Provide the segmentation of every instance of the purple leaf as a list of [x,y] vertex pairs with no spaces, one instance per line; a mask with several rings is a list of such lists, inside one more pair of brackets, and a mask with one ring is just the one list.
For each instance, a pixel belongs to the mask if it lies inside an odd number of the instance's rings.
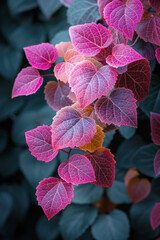
[[94,182],[94,184],[102,187],[111,187],[113,183],[115,176],[115,162],[114,157],[111,153],[109,149],[103,148],[98,148],[95,152],[91,154],[89,153],[85,154],[85,155],[90,161],[94,169],[96,177],[96,182]]
[[158,45],[160,45],[160,17],[152,15],[152,14],[147,11],[146,10],[141,20],[142,21],[138,23],[136,27],[136,31],[139,37],[143,39],[144,41],[152,43]]
[[77,65],[72,71],[69,80],[69,84],[71,88],[71,89],[75,94],[78,101],[82,108],[83,108],[87,106],[95,100],[103,95],[107,95],[107,94],[113,87],[116,81],[117,77],[117,73],[115,69],[109,66],[104,66],[102,67],[98,70],[92,62],[86,60]]
[[151,116],[151,132],[152,140],[155,144],[160,145],[160,114],[157,113],[153,113],[152,111]]
[[32,155],[38,159],[36,160],[42,160],[40,161],[48,162],[52,160],[57,156],[58,152],[59,151],[53,151],[51,143],[51,128],[52,127],[43,125],[31,130],[26,132],[25,134],[27,145],[28,145]]
[[143,13],[143,6],[140,0],[127,0],[124,4],[124,2],[119,0],[115,0],[108,4],[107,4],[104,10],[104,18],[109,26],[112,27],[120,32],[124,35],[131,40],[132,40],[135,28],[136,28],[136,24],[141,20]]
[[50,68],[52,64],[53,63],[57,60],[58,56],[58,52],[56,48],[52,45],[48,43],[42,43],[40,44],[27,47],[24,48],[25,53],[28,60],[30,64],[34,67],[39,69],[46,70]]
[[110,27],[109,29],[110,29],[112,35],[113,41],[115,44],[123,44],[121,43],[126,44],[127,44],[128,39],[121,33],[113,28]]
[[100,52],[102,48],[105,48],[109,46],[112,42],[112,36],[109,30],[101,24],[89,23],[90,24],[79,25],[70,27],[69,30],[70,35],[72,43],[74,47],[77,51],[85,56],[91,57],[96,55]]
[[45,87],[45,98],[49,106],[53,108],[55,110],[59,110],[64,107],[67,106],[72,105],[73,102],[72,101],[68,96],[69,96],[71,90],[68,85],[67,85],[62,82],[58,83],[53,81],[50,82],[49,81]]
[[65,107],[58,111],[56,115],[53,119],[52,128],[52,146],[54,150],[60,149],[68,147],[74,148],[76,146],[82,146],[90,142],[96,132],[96,124],[94,120],[92,118],[88,117],[82,117],[78,111],[71,107]]
[[116,68],[124,66],[128,64],[144,58],[132,48],[129,46],[124,44],[121,44],[114,46],[112,50],[112,55],[108,56],[106,59],[106,63]]
[[60,165],[58,169],[59,176],[64,180],[69,183],[71,183],[75,185],[92,182],[96,181],[94,170],[92,166],[92,165],[88,159],[88,158],[83,155],[77,154],[75,154],[71,156],[68,162],[65,162]]
[[96,113],[102,122],[109,124],[114,124],[119,126],[122,125],[126,125],[132,127],[137,127],[137,114],[136,110],[137,106],[136,105],[136,101],[133,94],[131,90],[123,88],[118,88],[114,90],[113,90],[110,95],[109,97],[103,97],[96,102],[95,109]]
[[149,2],[152,8],[158,12],[160,11],[160,1],[156,0],[149,0]]
[[150,222],[153,229],[154,231],[160,224],[160,203],[156,203],[153,208],[151,212],[150,218]]
[[38,70],[32,67],[28,67],[23,69],[22,69],[19,74],[18,74],[13,87],[12,94],[12,98],[23,95],[25,95],[27,96],[34,93],[39,89],[43,82],[43,78],[40,74]]
[[98,0],[97,2],[99,10],[101,17],[102,19],[103,17],[103,12],[106,5],[112,1],[113,0]]
[[155,174],[156,176],[160,175],[160,150],[158,150],[155,156],[154,161],[154,168]]
[[160,47],[156,49],[156,58],[159,64],[160,64]]
[[60,179],[53,177],[49,177],[51,178],[47,178],[41,181],[37,187],[36,196],[37,196],[38,204],[39,205],[41,206],[44,212],[48,219],[49,220],[54,216],[60,211],[66,207],[67,205],[71,203],[71,199],[73,198],[73,188],[72,184],[67,183],[61,179]]

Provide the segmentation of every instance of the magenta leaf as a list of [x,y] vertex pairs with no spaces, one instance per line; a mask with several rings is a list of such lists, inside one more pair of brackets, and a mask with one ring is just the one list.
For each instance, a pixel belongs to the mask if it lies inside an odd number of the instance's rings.
[[160,64],[160,47],[156,49],[156,58],[159,64]]
[[96,182],[94,182],[94,184],[102,187],[111,187],[113,183],[115,176],[115,162],[114,157],[111,153],[109,149],[104,148],[100,148],[95,151],[95,152],[91,154],[89,153],[85,154],[85,155],[90,161],[94,169],[96,177]]
[[53,217],[59,212],[63,209],[69,204],[71,203],[71,199],[73,198],[73,188],[72,184],[67,183],[61,179],[60,179],[53,177],[49,177],[51,178],[47,178],[41,181],[37,187],[36,196],[37,196],[38,204],[39,205],[41,206],[44,212],[48,219],[49,220]]
[[108,56],[106,59],[106,63],[113,67],[117,68],[120,67],[124,66],[128,64],[144,58],[132,48],[129,46],[124,44],[120,44],[113,47],[112,51],[112,55]]
[[60,165],[58,169],[59,176],[64,180],[69,183],[71,183],[75,185],[92,182],[96,181],[94,170],[91,163],[88,159],[88,158],[83,155],[77,154],[75,154],[71,156],[68,162],[65,162]]
[[53,151],[51,143],[51,128],[52,127],[43,125],[31,130],[26,132],[25,134],[27,145],[28,145],[32,155],[38,159],[36,160],[42,160],[40,161],[48,162],[52,160],[57,156],[58,152],[59,151]]
[[152,111],[151,116],[151,132],[152,140],[155,144],[160,145],[160,114],[157,113],[153,113]]
[[115,86],[117,88],[118,86],[118,88],[122,87],[130,89],[134,94],[135,99],[139,102],[145,99],[148,95],[150,83],[151,75],[150,71],[151,71],[150,65],[148,61],[145,59],[143,59],[129,64],[127,67],[127,71],[119,75],[118,74],[118,79]]
[[101,67],[98,71],[97,69],[93,63],[87,60],[86,60],[77,65],[72,71],[69,80],[69,84],[71,88],[71,89],[75,94],[78,101],[82,108],[86,107],[87,106],[95,100],[103,95],[107,95],[107,94],[113,87],[116,81],[117,77],[117,73],[115,69],[109,66],[105,66]]
[[160,224],[160,203],[156,203],[153,208],[150,215],[150,222],[153,229],[154,231]]
[[45,87],[45,98],[49,106],[53,108],[55,110],[59,110],[64,107],[67,106],[72,105],[73,102],[72,101],[68,96],[69,96],[71,90],[68,85],[63,83],[63,82],[58,83],[53,81],[50,82],[49,81]]
[[140,0],[127,0],[125,4],[123,1],[117,0],[115,0],[108,4],[107,4],[104,10],[104,18],[109,26],[114,28],[120,32],[124,35],[131,40],[132,40],[135,28],[136,28],[136,24],[141,20],[143,13],[143,6]]
[[89,23],[90,24],[79,25],[70,27],[69,30],[70,35],[72,43],[74,47],[77,51],[85,56],[91,57],[96,55],[100,52],[102,48],[105,48],[109,46],[112,42],[112,36],[109,30],[101,24]]
[[98,0],[97,2],[99,10],[101,17],[102,19],[103,17],[103,12],[106,5],[112,1],[113,0]]
[[126,125],[132,127],[137,127],[137,114],[136,110],[137,106],[136,105],[136,101],[133,94],[131,90],[123,88],[118,88],[114,90],[113,90],[110,95],[109,97],[103,97],[96,102],[95,109],[96,113],[102,122],[109,124],[114,124],[119,126],[122,125]]
[[136,27],[136,31],[139,37],[143,39],[144,41],[152,43],[158,45],[160,45],[160,17],[159,17],[155,15],[155,16],[151,14],[147,11],[146,11],[143,16],[141,20],[142,21],[138,23]]
[[38,70],[32,67],[29,67],[22,69],[18,75],[17,76],[16,80],[15,80],[12,92],[12,98],[23,95],[25,95],[27,96],[34,93],[39,89],[43,82],[43,78],[40,74]]
[[156,176],[160,175],[160,150],[158,150],[155,156],[154,161],[154,168],[155,174]]
[[50,68],[52,64],[53,63],[57,60],[58,56],[58,52],[56,48],[52,45],[48,43],[42,43],[40,44],[27,47],[24,48],[25,53],[28,60],[30,64],[34,67],[39,69],[46,70]]
[[60,149],[68,147],[74,148],[76,146],[82,146],[90,142],[96,132],[96,125],[95,121],[91,118],[89,117],[85,117],[83,118],[78,111],[71,107],[65,107],[58,111],[56,115],[53,119],[52,128],[52,146],[54,150]]
[[121,33],[113,28],[111,27],[110,26],[111,35],[112,33],[113,42],[116,44],[121,44],[124,43],[122,44],[127,44],[128,39]]
[[152,8],[158,12],[160,11],[160,1],[156,0],[149,0],[149,2]]

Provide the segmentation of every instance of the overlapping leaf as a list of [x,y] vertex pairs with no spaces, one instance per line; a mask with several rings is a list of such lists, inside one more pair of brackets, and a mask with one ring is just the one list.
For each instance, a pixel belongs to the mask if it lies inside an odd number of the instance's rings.
[[150,83],[151,75],[150,70],[150,66],[148,61],[144,59],[145,60],[140,60],[129,64],[127,67],[127,71],[122,74],[118,75],[118,79],[115,86],[116,88],[119,87],[124,87],[131,90],[134,94],[135,99],[139,102],[145,99],[148,95]]
[[156,176],[160,175],[160,150],[158,150],[155,156],[154,161],[154,168],[155,174]]
[[154,15],[153,15],[147,11],[146,10],[141,20],[142,21],[138,23],[136,27],[136,31],[139,37],[143,39],[144,41],[152,43],[158,45],[160,45],[160,37],[159,39],[160,33],[160,18],[158,16]]
[[34,93],[39,89],[43,82],[43,78],[40,74],[38,70],[32,67],[29,67],[22,69],[18,75],[17,76],[16,80],[15,80],[12,92],[12,98],[23,95],[27,95],[26,96]]
[[25,53],[28,60],[30,64],[34,67],[39,69],[46,70],[50,68],[52,64],[53,63],[57,60],[58,56],[58,53],[56,48],[52,45],[48,43],[42,43],[40,44],[27,47],[24,48]]
[[155,113],[151,113],[151,132],[152,140],[155,144],[160,145],[160,114]]
[[68,85],[67,85],[62,82],[58,83],[53,81],[52,82],[48,82],[46,86],[45,87],[45,98],[49,106],[53,108],[55,110],[59,110],[64,107],[66,106],[70,106],[73,102],[72,101],[69,97],[70,91],[71,91]]
[[95,172],[96,179],[96,183],[95,181],[94,184],[102,187],[111,187],[113,183],[115,176],[115,162],[114,157],[111,153],[109,149],[103,148],[98,148],[96,151],[91,154],[88,153],[84,155],[90,160]]
[[158,13],[160,10],[160,1],[154,0],[149,0],[149,2],[152,8],[156,10]]
[[96,113],[102,122],[109,124],[113,123],[114,124],[119,126],[121,125],[125,125],[133,127],[137,127],[137,114],[136,110],[137,106],[136,105],[136,101],[131,90],[123,88],[117,88],[111,92],[110,96],[106,97],[103,97],[96,102],[95,109]]
[[91,57],[96,55],[100,52],[102,48],[106,48],[107,47],[112,43],[112,36],[110,32],[110,30],[106,29],[107,28],[100,24],[90,23],[91,24],[87,24],[70,27],[69,30],[70,35],[72,43],[74,47],[77,51],[85,56]]
[[160,224],[160,203],[156,203],[151,212],[150,218],[150,222],[153,229],[155,230]]
[[71,49],[73,49],[72,43],[70,42],[60,42],[60,43],[55,45],[55,49],[56,48],[58,52],[58,56],[60,57],[64,57],[67,51]]
[[108,4],[107,4],[104,10],[104,17],[106,21],[109,26],[114,28],[120,32],[124,35],[131,40],[132,40],[135,28],[136,28],[136,24],[141,20],[143,13],[143,6],[140,0],[129,0],[125,2],[119,0],[115,0]]
[[75,67],[71,73],[69,80],[69,84],[72,90],[75,94],[78,101],[82,108],[86,107],[88,105],[98,98],[99,98],[103,95],[106,95],[113,87],[116,81],[117,75],[115,69],[109,66],[105,66],[101,67],[98,71],[94,64],[89,61],[83,61]]
[[73,198],[73,187],[71,184],[67,183],[61,179],[60,179],[53,177],[49,177],[51,178],[47,178],[41,181],[37,187],[36,195],[37,197],[38,203],[42,208],[44,212],[48,219],[48,220],[52,218],[54,216],[60,211],[66,207],[67,205],[71,203],[71,199]]
[[160,47],[156,49],[156,56],[157,60],[159,63],[160,65]]
[[91,163],[88,159],[88,158],[83,155],[77,154],[75,154],[71,156],[68,162],[65,162],[60,165],[58,169],[59,176],[64,180],[69,183],[71,183],[75,185],[92,182],[96,181],[94,170]]
[[95,122],[92,118],[88,117],[82,117],[78,111],[77,111],[72,107],[65,107],[60,110],[56,115],[53,120],[52,127],[52,146],[54,150],[55,150],[68,147],[74,148],[73,147],[77,146],[77,147],[81,145],[82,146],[90,142],[96,132],[96,126]]
[[53,151],[51,143],[51,127],[43,125],[31,130],[26,132],[25,134],[27,143],[31,152],[31,154],[39,160],[41,160],[45,162],[48,162],[52,160],[57,156],[58,152],[59,151]]
[[113,67],[117,68],[120,67],[124,66],[128,64],[139,60],[144,58],[132,48],[130,46],[123,44],[119,44],[114,47],[113,47],[112,51],[112,55],[108,56],[106,59],[106,63]]

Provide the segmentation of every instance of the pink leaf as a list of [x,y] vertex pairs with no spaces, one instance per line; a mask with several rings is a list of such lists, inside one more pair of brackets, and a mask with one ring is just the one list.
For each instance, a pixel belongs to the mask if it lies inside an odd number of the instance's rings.
[[55,110],[59,110],[64,107],[67,106],[72,105],[73,102],[72,101],[68,96],[69,96],[71,90],[70,90],[69,86],[65,84],[62,82],[58,83],[53,81],[50,82],[49,81],[45,87],[45,98],[49,106],[53,108]]
[[95,152],[91,154],[89,153],[85,154],[85,155],[90,161],[94,169],[96,177],[96,182],[94,182],[94,184],[102,187],[111,187],[113,183],[115,176],[115,162],[114,157],[111,153],[109,149],[103,148],[98,148]]
[[109,97],[103,97],[96,102],[95,109],[96,113],[102,122],[109,124],[114,124],[119,126],[121,125],[125,125],[133,127],[137,127],[137,114],[136,110],[137,106],[136,105],[136,101],[133,94],[131,90],[123,88],[118,88],[114,90],[113,90],[110,95]]
[[156,203],[153,208],[151,212],[150,218],[150,222],[153,229],[154,231],[160,224],[160,203]]
[[95,121],[91,118],[89,117],[85,117],[83,118],[78,111],[71,107],[66,107],[64,108],[63,108],[59,111],[57,113],[53,120],[52,127],[52,146],[54,150],[60,149],[68,147],[74,148],[76,146],[82,146],[90,142],[96,132],[96,125]]
[[106,48],[107,47],[111,44],[112,40],[112,36],[109,30],[101,24],[89,23],[90,24],[79,25],[70,27],[69,30],[70,35],[72,43],[74,47],[77,51],[85,56],[91,57],[96,55],[100,52],[102,48]]
[[158,45],[160,45],[160,18],[151,14],[147,11],[146,11],[143,16],[140,23],[138,23],[136,27],[136,31],[139,37],[143,39],[144,41],[152,43]]
[[160,11],[160,1],[156,0],[149,0],[149,2],[152,8],[158,12]]
[[87,106],[95,100],[103,95],[106,95],[113,87],[116,81],[117,77],[117,73],[115,69],[109,66],[105,66],[101,67],[98,71],[97,69],[93,63],[89,61],[83,61],[76,66],[71,73],[71,74],[69,78],[69,84],[71,88],[71,89],[75,94],[78,101],[82,108],[86,107]]
[[90,162],[87,157],[84,156],[79,154],[75,154],[70,157],[69,161],[65,163],[65,162],[60,165],[58,169],[59,176],[64,180],[69,183],[71,183],[75,185],[92,182],[96,181],[94,170],[91,163]]
[[73,198],[73,188],[72,184],[67,183],[61,179],[60,179],[53,177],[49,177],[51,178],[47,178],[41,181],[37,187],[36,196],[37,196],[38,204],[39,205],[41,206],[49,221],[52,217],[53,217],[59,212],[63,209],[69,204],[71,203],[71,199]]
[[39,69],[46,70],[50,68],[52,64],[53,63],[57,60],[58,56],[58,52],[56,48],[52,45],[48,43],[42,43],[40,44],[27,47],[24,48],[25,53],[28,60],[30,64],[34,67]]
[[64,56],[68,50],[73,49],[73,47],[71,42],[60,42],[60,43],[55,45],[55,49],[56,48],[58,52],[58,56],[60,57],[64,57]]
[[152,111],[151,116],[151,132],[152,140],[155,144],[160,145],[160,114],[157,113],[153,113]]
[[159,64],[160,64],[160,47],[156,49],[156,57]]
[[154,168],[155,174],[156,176],[160,175],[160,150],[158,150],[155,156],[154,161]]
[[149,62],[145,59],[144,59],[129,64],[127,67],[127,71],[119,75],[118,74],[118,79],[115,86],[117,88],[118,86],[118,88],[122,87],[130,89],[134,94],[135,99],[139,102],[145,99],[148,95],[150,83],[151,75],[151,70]]
[[25,134],[27,145],[28,145],[32,155],[38,159],[36,160],[41,160],[45,162],[48,162],[52,160],[57,156],[58,152],[59,151],[53,151],[51,143],[51,127],[43,125],[31,130],[26,132]]
[[98,0],[97,2],[99,10],[101,17],[102,19],[103,17],[103,12],[106,5],[112,1],[113,0]]
[[107,4],[104,10],[104,17],[106,21],[109,26],[114,28],[120,32],[124,35],[131,40],[132,40],[135,28],[136,28],[136,24],[141,20],[143,13],[143,6],[140,0],[127,0],[126,3],[123,2],[119,0],[115,0],[108,4]]
[[106,63],[113,67],[117,68],[120,67],[124,66],[128,64],[144,58],[132,48],[129,46],[124,44],[120,44],[113,47],[112,51],[112,55],[108,56],[106,59]]
[[75,65],[73,65],[70,63],[66,62],[62,62],[62,63],[57,64],[54,69],[55,77],[58,79],[56,80],[60,80],[64,82],[65,83],[69,82],[68,81],[69,76],[74,66]]
[[39,89],[43,82],[43,78],[40,74],[38,70],[32,67],[28,67],[23,69],[22,69],[19,74],[18,74],[13,87],[12,94],[12,98],[23,95],[25,95],[27,96],[34,93]]
[[113,42],[116,44],[123,44],[121,43],[126,44],[127,44],[128,39],[121,33],[113,28],[110,27],[111,35],[112,33]]

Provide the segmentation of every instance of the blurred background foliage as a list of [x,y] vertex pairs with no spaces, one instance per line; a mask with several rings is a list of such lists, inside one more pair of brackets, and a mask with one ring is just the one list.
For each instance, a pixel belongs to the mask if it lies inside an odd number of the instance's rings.
[[[43,124],[50,125],[55,113],[46,103],[43,92],[43,87],[34,95],[27,97],[19,97],[11,100],[11,91],[15,77],[22,67],[26,67],[28,64],[24,56],[23,47],[36,44],[43,42],[48,42],[54,44],[64,41],[69,41],[68,29],[69,25],[79,24],[89,22],[96,22],[100,18],[96,0],[74,0],[68,9],[57,0],[0,0],[0,52],[1,56],[0,71],[0,179],[1,183],[0,188],[0,239],[5,240],[52,240],[57,239],[72,240],[76,239],[83,240],[88,240],[92,239],[101,240],[152,240],[156,238],[160,231],[153,231],[150,226],[149,219],[150,212],[155,202],[160,201],[160,178],[156,178],[153,169],[153,161],[155,153],[157,149],[151,140],[150,133],[150,111],[160,112],[160,70],[155,59],[151,61],[151,65],[153,74],[151,84],[149,96],[143,102],[139,104],[138,113],[138,129],[134,129],[129,127],[121,126],[118,131],[105,134],[104,146],[109,147],[116,156],[116,178],[112,188],[106,189],[90,184],[84,184],[75,187],[73,202],[61,213],[48,222],[41,209],[37,204],[35,196],[35,191],[39,181],[50,176],[57,176],[57,169],[58,163],[64,161],[64,154],[62,151],[55,160],[49,163],[44,163],[35,159],[30,153],[27,148],[24,136],[24,132]],[[124,182],[124,177],[128,169],[136,167],[144,178],[145,176],[151,183],[152,190],[148,197],[139,203],[133,204],[127,194]],[[44,86],[47,81],[54,78],[47,78],[44,82]]]

